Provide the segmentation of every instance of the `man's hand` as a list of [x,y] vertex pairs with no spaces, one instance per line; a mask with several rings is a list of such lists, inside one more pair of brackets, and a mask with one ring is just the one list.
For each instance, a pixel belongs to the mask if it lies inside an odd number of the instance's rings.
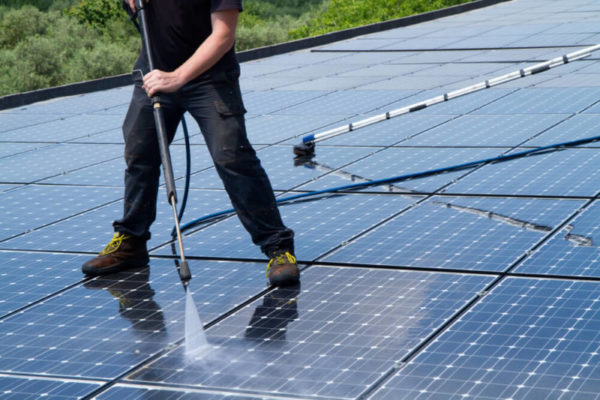
[[149,97],[151,97],[158,93],[165,93],[174,92],[181,88],[186,82],[177,71],[170,72],[166,72],[156,69],[144,76],[143,81],[144,83],[142,87],[146,92]]

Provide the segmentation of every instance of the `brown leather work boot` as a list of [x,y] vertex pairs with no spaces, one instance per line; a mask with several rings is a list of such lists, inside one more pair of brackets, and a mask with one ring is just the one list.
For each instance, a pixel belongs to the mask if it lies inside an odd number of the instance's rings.
[[297,284],[299,282],[300,272],[295,257],[291,251],[276,249],[270,253],[270,260],[268,264],[266,274],[271,285],[276,286],[285,286]]
[[82,272],[87,275],[95,276],[108,274],[128,269],[129,268],[146,266],[149,262],[149,258],[146,246],[146,240],[129,235],[116,232],[111,241],[96,257],[85,262],[82,266]]

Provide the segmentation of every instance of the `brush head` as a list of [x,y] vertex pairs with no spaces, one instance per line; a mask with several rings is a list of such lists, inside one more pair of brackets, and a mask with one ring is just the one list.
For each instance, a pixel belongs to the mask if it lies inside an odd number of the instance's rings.
[[308,143],[303,142],[299,144],[294,146],[293,151],[296,156],[301,157],[313,157],[315,154],[315,143],[314,141],[312,142],[306,142]]

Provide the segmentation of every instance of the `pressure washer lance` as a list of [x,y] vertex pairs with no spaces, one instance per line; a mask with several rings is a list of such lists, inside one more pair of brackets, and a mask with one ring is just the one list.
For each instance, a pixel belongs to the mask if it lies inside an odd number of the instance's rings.
[[[160,96],[156,95],[151,97],[155,122],[159,145],[161,159],[168,201],[172,205],[179,248],[181,261],[178,270],[181,281],[186,291],[191,277],[191,273],[185,257],[182,241],[182,237],[176,203],[177,199],[170,153],[169,151],[163,112],[161,108]],[[144,7],[145,7],[145,0],[135,0],[135,4],[140,21],[140,29],[143,46],[150,71],[154,70],[154,66],[152,58],[149,38]]]

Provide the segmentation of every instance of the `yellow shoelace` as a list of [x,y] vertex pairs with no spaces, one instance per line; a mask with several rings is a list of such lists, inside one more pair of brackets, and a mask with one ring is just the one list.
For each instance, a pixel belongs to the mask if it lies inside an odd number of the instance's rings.
[[115,232],[112,239],[106,246],[99,254],[100,255],[106,255],[115,252],[120,246],[123,240],[129,239],[131,237],[128,235]]
[[296,259],[291,253],[287,252],[283,253],[278,255],[278,256],[271,259],[268,264],[266,272],[266,276],[268,277],[269,271],[271,267],[274,263],[277,264],[283,264],[287,262],[292,263],[296,263]]

